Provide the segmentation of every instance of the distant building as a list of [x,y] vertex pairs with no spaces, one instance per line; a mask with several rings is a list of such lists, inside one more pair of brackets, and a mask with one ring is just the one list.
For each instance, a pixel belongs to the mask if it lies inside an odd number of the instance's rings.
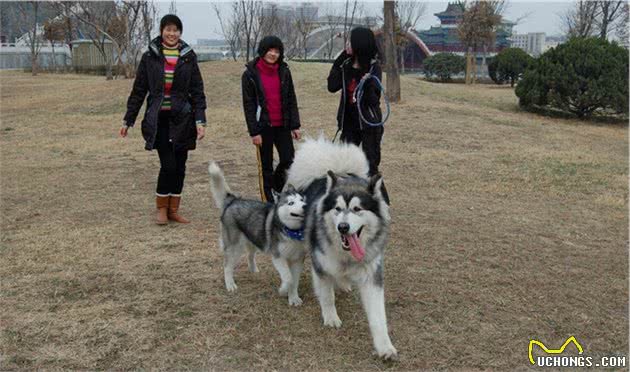
[[225,40],[217,39],[197,39],[197,41],[196,45],[198,46],[219,48],[228,47],[228,46]]
[[543,49],[543,53],[548,50],[557,46],[560,44],[564,43],[566,41],[566,37],[564,36],[548,36],[545,41],[545,45]]
[[518,48],[523,50],[529,54],[533,56],[538,56],[543,53],[546,49],[546,34],[543,32],[535,32],[537,33],[518,34],[514,34],[511,38],[511,47]]
[[196,53],[197,57],[200,62],[206,61],[219,60],[228,58],[229,53],[230,49],[229,46],[225,40],[217,39],[197,39],[197,43],[193,46]]
[[[456,3],[449,3],[446,10],[433,14],[440,19],[440,26],[432,26],[429,30],[417,31],[416,33],[419,37],[433,53],[442,52],[448,52],[460,54],[466,53],[466,48],[459,38],[457,28],[463,17],[464,10],[463,5]],[[507,20],[503,20],[497,30],[496,33],[495,43],[488,48],[487,53],[494,54],[501,50],[510,46],[509,39],[512,35],[513,22]],[[477,54],[484,52],[479,48]]]
[[301,3],[295,10],[295,15],[300,18],[303,19],[313,20],[313,21],[317,20],[318,16],[318,7],[313,5],[310,3]]
[[[72,55],[72,63],[75,68],[89,68],[105,66],[106,62],[103,56],[91,40],[85,39],[79,39],[71,41]],[[105,53],[113,64],[115,54],[113,44],[110,40],[104,40],[104,47]]]
[[280,19],[295,18],[305,19],[315,21],[318,19],[318,14],[319,8],[311,3],[305,2],[296,6],[288,5],[282,5],[272,2],[265,2],[263,6],[262,13],[263,17],[276,17]]

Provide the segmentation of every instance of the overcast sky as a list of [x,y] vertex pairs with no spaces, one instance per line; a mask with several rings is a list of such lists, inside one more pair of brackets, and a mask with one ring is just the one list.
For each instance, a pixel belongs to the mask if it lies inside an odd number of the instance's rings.
[[[571,6],[571,2],[567,1],[560,2],[518,1],[513,0],[508,2],[508,6],[504,15],[506,19],[514,21],[524,17],[515,28],[516,33],[539,32],[546,32],[549,36],[562,33],[559,15],[563,13]],[[182,20],[184,27],[183,39],[195,44],[198,38],[222,38],[219,34],[220,30],[217,17],[212,9],[210,1],[175,1],[177,13]],[[428,1],[427,12],[419,22],[417,29],[427,29],[431,26],[438,25],[440,21],[433,14],[445,10],[448,1]],[[368,14],[375,15],[382,12],[382,1],[365,1],[364,5]],[[344,1],[337,0],[333,2],[310,2],[320,7],[319,14],[323,15],[328,7],[335,6],[342,9]],[[170,6],[170,1],[158,2],[160,15],[167,14]],[[228,10],[230,4],[225,1],[213,1],[223,9]],[[292,4],[305,1],[276,1],[277,3]]]

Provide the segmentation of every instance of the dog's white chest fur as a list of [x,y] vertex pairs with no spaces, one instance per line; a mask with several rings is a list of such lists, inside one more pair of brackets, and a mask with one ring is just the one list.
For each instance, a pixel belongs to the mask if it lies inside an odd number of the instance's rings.
[[305,258],[306,253],[306,249],[305,244],[301,241],[296,240],[286,237],[278,245],[278,250],[281,256],[288,260],[292,261]]

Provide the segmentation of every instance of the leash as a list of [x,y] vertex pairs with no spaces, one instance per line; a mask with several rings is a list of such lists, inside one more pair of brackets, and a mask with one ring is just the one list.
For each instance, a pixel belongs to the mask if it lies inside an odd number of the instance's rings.
[[[380,80],[375,76],[371,74],[372,69],[370,69],[370,72],[366,73],[361,79],[355,90],[354,95],[354,100],[356,101],[359,114],[361,120],[370,126],[374,127],[383,126],[388,119],[391,112],[390,103],[388,99],[384,88]],[[377,85],[380,89],[386,105],[386,114],[383,119],[379,122],[371,122],[365,119],[362,113],[361,106],[361,101],[363,97],[364,84],[370,79],[374,79]]]
[[261,201],[266,202],[268,202],[267,201],[264,190],[264,185],[263,174],[262,165],[261,152],[260,154],[261,149],[261,145],[256,145],[256,150],[258,170],[259,182],[259,187],[261,199]]
[[[354,92],[353,98],[357,104],[357,107],[361,121],[365,122],[367,125],[375,127],[382,126],[386,123],[389,118],[391,111],[390,103],[387,97],[386,92],[379,78],[371,73],[373,66],[369,72],[364,75],[361,79]],[[374,79],[381,92],[385,102],[386,106],[386,114],[383,119],[379,122],[374,123],[366,120],[362,113],[361,106],[361,101],[363,97],[364,91],[364,84],[370,79]],[[342,129],[338,129],[333,138],[332,142],[335,142],[339,133]],[[345,92],[345,84],[343,84],[343,88]]]

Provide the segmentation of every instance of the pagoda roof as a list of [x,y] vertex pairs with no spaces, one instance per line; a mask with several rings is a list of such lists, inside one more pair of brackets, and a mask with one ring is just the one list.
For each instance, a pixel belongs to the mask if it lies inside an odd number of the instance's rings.
[[459,17],[463,15],[464,11],[463,7],[460,4],[456,3],[451,3],[449,2],[446,10],[442,12],[437,13],[433,14],[439,18],[446,17]]

